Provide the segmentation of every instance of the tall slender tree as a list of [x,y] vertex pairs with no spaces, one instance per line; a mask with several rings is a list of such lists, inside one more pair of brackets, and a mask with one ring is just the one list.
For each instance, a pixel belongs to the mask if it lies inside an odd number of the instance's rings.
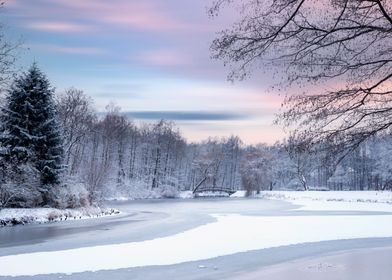
[[[35,62],[27,72],[23,74],[15,80],[7,95],[5,107],[2,108],[2,125],[1,142],[6,151],[4,158],[5,164],[23,163],[30,163],[39,173],[42,187],[40,192],[47,192],[49,185],[60,183],[60,175],[63,169],[63,156],[62,135],[61,128],[57,119],[56,109],[53,97],[54,90],[46,76],[39,69]],[[43,195],[45,204],[45,199],[46,195]]]

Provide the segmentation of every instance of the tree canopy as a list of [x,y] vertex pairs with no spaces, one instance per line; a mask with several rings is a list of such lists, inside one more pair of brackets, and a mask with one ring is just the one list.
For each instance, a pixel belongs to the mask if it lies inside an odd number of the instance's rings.
[[221,32],[211,45],[213,58],[221,59],[232,68],[229,79],[241,79],[254,70],[254,65],[271,66],[277,70],[286,73],[280,75],[289,86],[311,86],[303,91],[296,88],[296,92],[287,95],[284,103],[286,110],[281,116],[282,123],[291,127],[296,138],[311,144],[326,141],[339,148],[353,149],[366,139],[380,131],[388,130],[392,124],[392,91],[391,87],[392,69],[392,2],[383,0],[247,0],[242,1],[218,0],[210,10],[211,15],[216,15],[223,6],[235,3],[240,3],[241,19],[228,29]]

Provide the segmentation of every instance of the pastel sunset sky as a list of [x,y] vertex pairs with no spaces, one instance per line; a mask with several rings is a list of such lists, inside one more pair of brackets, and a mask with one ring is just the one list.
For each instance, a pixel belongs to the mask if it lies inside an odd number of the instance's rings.
[[213,0],[105,0],[7,0],[4,8],[1,12],[7,35],[16,40],[21,39],[26,49],[18,63],[25,69],[36,60],[59,93],[72,86],[82,90],[93,99],[97,111],[104,111],[107,104],[112,102],[121,107],[123,113],[129,116],[137,122],[152,122],[162,118],[174,121],[188,140],[197,141],[212,136],[222,136],[239,135],[245,143],[252,144],[259,142],[271,143],[283,138],[282,128],[272,125],[275,114],[279,112],[282,98],[268,90],[273,83],[268,75],[268,69],[257,71],[247,81],[228,82],[226,78],[229,70],[221,61],[214,61],[210,59],[209,47],[217,32],[235,20],[236,12],[227,9],[218,18],[210,19],[206,13]]

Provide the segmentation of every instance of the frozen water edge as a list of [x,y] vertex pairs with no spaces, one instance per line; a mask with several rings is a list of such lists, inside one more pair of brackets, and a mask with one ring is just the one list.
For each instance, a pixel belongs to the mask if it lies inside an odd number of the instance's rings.
[[10,226],[14,225],[35,223],[37,224],[70,220],[96,218],[120,213],[118,210],[110,208],[90,207],[83,207],[85,208],[69,209],[41,208],[5,208],[0,210],[0,226]]
[[392,237],[392,226],[389,215],[373,215],[297,216],[246,216],[233,214],[225,215],[213,215],[217,221],[171,236],[140,242],[134,242],[112,245],[108,245],[49,252],[43,252],[6,256],[0,258],[0,276],[30,276],[42,274],[63,273],[70,274],[80,272],[106,270],[155,265],[168,265],[191,261],[200,260],[242,252],[310,242],[317,242],[331,240],[378,237]]

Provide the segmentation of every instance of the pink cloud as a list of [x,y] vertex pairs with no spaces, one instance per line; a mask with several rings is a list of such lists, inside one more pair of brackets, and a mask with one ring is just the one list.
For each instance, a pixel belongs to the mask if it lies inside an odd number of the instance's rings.
[[[39,9],[35,6],[21,0],[14,0],[14,5],[9,7],[24,11],[24,15],[32,14],[39,15],[44,18],[56,16],[59,18],[65,18],[77,20],[82,20],[91,22],[117,25],[121,27],[154,31],[164,31],[171,30],[176,31],[181,30],[204,31],[208,26],[192,19],[187,15],[181,14],[181,8],[177,9],[173,9],[173,4],[165,1],[157,1],[153,0],[145,1],[124,0],[110,1],[86,0],[60,0],[54,1],[44,0],[40,0],[41,4],[45,5],[45,9]],[[49,31],[58,31],[62,32],[75,30],[78,31],[84,30],[89,27],[77,24],[58,23],[54,24],[45,22],[41,23],[39,22],[29,27]]]
[[160,66],[182,66],[191,64],[191,62],[190,58],[178,53],[179,52],[169,51],[149,51],[151,52],[146,52],[139,55],[138,60],[144,63],[149,65]]
[[[170,17],[167,13],[155,6],[150,3],[142,2],[127,2],[120,6],[107,5],[106,7],[101,6],[103,7],[97,12],[103,15],[102,20],[112,23],[121,25],[133,28],[153,30],[157,30],[180,29],[186,28],[186,24],[183,22]],[[103,10],[109,12],[102,14]]]
[[37,30],[53,32],[82,32],[91,30],[91,28],[85,25],[83,25],[72,23],[66,22],[46,21],[42,21],[38,22],[31,22],[26,25],[28,28]]

